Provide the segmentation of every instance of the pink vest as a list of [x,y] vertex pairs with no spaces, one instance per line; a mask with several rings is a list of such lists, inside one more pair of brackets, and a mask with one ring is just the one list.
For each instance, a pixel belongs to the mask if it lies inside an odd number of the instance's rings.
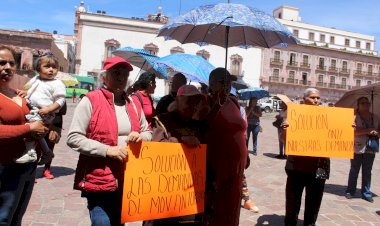
[[[100,142],[107,145],[113,146],[117,146],[118,128],[116,116],[113,99],[113,93],[103,88],[87,93],[86,95],[89,99],[92,105],[92,112],[88,128],[86,137]],[[81,182],[86,175],[96,170],[103,169],[104,171],[107,165],[111,170],[113,175],[120,180],[122,179],[124,170],[124,164],[117,160],[100,157],[97,157],[80,154],[76,170],[76,173],[74,181],[74,189],[82,190],[78,186],[79,182]],[[140,132],[141,130],[140,120],[141,112],[134,105],[126,96],[126,110],[129,116],[131,123],[132,131]]]

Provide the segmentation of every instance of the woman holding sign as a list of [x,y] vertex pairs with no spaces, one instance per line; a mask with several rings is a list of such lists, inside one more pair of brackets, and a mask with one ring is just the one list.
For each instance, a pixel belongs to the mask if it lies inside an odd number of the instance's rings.
[[363,199],[369,202],[373,202],[372,193],[370,190],[371,180],[371,173],[373,164],[375,157],[375,150],[371,150],[366,147],[366,143],[370,136],[372,136],[378,139],[379,137],[380,124],[379,120],[375,115],[370,112],[370,103],[368,97],[360,97],[357,101],[357,109],[355,115],[355,125],[354,152],[354,159],[351,160],[351,166],[348,181],[348,185],[346,191],[346,198],[351,199],[356,191],[357,181],[360,168],[362,168],[362,180],[361,195]]
[[[330,163],[328,158],[300,156],[294,156],[288,155],[285,170],[287,174],[286,191],[286,205],[285,226],[296,226],[300,209],[303,190],[306,189],[304,219],[304,226],[315,225],[318,216],[319,210],[322,200],[326,178],[329,179]],[[304,104],[318,106],[320,105],[320,92],[314,88],[309,88],[304,91]],[[288,123],[284,122],[282,126],[285,131],[284,135],[286,135],[286,128],[288,127]]]
[[128,80],[129,72],[132,71],[132,66],[126,61],[119,57],[113,57],[105,60],[103,69],[106,70],[103,79],[104,85],[101,89],[90,92],[81,100],[75,110],[69,132],[67,141],[67,145],[76,151],[80,152],[74,183],[74,189],[82,190],[82,197],[87,198],[91,221],[92,226],[108,226],[121,225],[121,211],[123,178],[125,162],[128,157],[126,147],[128,143],[132,143],[151,140],[151,131],[148,130],[148,124],[145,117],[127,96],[124,90]]

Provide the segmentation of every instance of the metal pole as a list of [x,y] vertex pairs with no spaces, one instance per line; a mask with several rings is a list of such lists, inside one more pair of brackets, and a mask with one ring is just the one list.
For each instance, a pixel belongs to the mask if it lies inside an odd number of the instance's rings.
[[225,52],[225,69],[227,69],[227,64],[228,50],[229,34],[229,32],[230,26],[226,26],[225,42],[225,47],[226,51]]

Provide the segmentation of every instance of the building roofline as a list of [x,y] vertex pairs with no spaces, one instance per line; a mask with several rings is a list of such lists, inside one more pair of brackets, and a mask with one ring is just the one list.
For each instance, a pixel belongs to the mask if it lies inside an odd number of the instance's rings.
[[299,8],[297,7],[286,5],[282,5],[278,7],[272,10],[275,11],[281,8],[293,9],[294,10],[299,10]]

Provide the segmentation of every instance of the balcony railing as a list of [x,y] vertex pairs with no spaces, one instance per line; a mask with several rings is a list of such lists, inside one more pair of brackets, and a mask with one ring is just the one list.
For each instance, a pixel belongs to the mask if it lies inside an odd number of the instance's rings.
[[338,68],[334,66],[330,66],[328,71],[331,73],[338,73]]
[[309,80],[310,81],[303,80],[299,80],[299,84],[301,85],[305,85],[310,86],[311,85],[311,81]]
[[282,60],[275,58],[271,58],[270,60],[270,64],[275,65],[283,65],[283,60]]
[[327,83],[319,82],[317,82],[316,85],[318,87],[327,87]]
[[291,78],[287,78],[286,81],[286,83],[293,84],[298,84],[298,79]]
[[354,75],[363,75],[366,73],[361,70],[354,70]]
[[303,68],[310,69],[310,64],[305,62],[303,62],[300,64],[300,68]]
[[281,79],[277,76],[270,76],[269,78],[269,82],[279,82],[280,80]]
[[348,75],[350,74],[350,70],[346,68],[341,68],[343,69],[339,69],[339,74],[343,74]]
[[292,67],[297,67],[298,66],[298,62],[292,61],[288,61],[287,64],[287,66]]
[[321,65],[317,65],[316,71],[317,70],[322,71],[326,71],[326,66]]

